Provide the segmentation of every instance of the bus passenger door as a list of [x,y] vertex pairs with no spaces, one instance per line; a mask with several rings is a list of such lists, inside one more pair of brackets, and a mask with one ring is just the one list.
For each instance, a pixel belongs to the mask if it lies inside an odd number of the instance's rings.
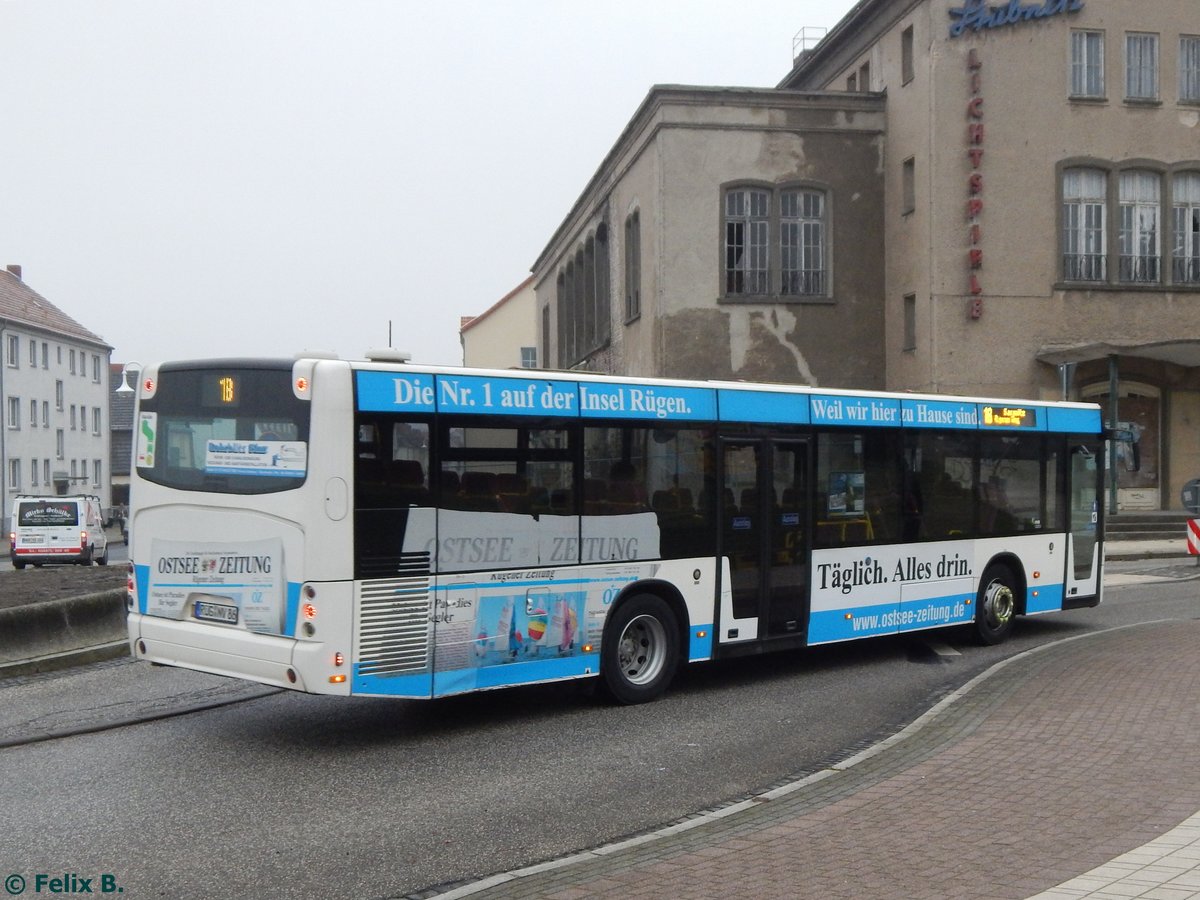
[[1103,493],[1102,476],[1103,444],[1096,440],[1071,444],[1069,461],[1068,508],[1068,554],[1064,606],[1070,606],[1072,598],[1096,595],[1101,564],[1101,505]]
[[[808,549],[805,525],[809,520],[808,510],[809,458],[807,440],[751,438],[722,440],[722,466],[719,514],[722,525],[719,553],[730,560],[732,615],[723,609],[722,641],[803,634],[806,629],[808,603]],[[755,634],[731,633],[730,623],[755,619]]]

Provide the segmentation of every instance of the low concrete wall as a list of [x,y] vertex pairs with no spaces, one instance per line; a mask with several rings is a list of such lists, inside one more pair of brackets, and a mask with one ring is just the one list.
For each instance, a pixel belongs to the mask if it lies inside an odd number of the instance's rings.
[[126,591],[121,588],[101,593],[0,609],[0,666],[33,660],[111,644],[126,639]]

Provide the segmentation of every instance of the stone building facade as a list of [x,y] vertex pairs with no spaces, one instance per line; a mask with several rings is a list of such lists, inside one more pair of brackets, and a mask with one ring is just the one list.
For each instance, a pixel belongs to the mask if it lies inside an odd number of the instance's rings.
[[1092,399],[1104,403],[1121,439],[1113,443],[1117,482],[1112,497],[1120,509],[1178,507],[1181,485],[1200,474],[1200,25],[1195,0],[1045,0],[989,4],[968,0],[863,0],[771,90],[660,87],[653,89],[533,268],[543,353],[551,365],[644,375],[795,381],[831,386],[1042,398]]

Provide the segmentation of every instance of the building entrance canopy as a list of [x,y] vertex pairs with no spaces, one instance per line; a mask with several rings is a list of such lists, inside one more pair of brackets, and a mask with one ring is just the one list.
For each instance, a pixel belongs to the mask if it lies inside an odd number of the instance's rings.
[[1040,362],[1057,366],[1106,359],[1116,356],[1130,356],[1170,363],[1189,368],[1200,367],[1200,338],[1163,341],[1119,343],[1102,341],[1043,345],[1035,356]]

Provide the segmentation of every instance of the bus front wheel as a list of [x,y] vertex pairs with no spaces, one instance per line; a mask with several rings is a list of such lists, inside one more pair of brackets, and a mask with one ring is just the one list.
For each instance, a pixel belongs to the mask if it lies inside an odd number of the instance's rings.
[[990,566],[984,573],[977,596],[975,615],[975,632],[980,642],[987,645],[999,644],[1009,636],[1013,628],[1016,614],[1016,601],[1015,580],[1006,566]]
[[601,652],[601,674],[602,684],[611,698],[623,704],[635,704],[653,700],[665,691],[676,671],[679,657],[679,637],[676,617],[666,602],[657,596],[645,594],[632,597],[617,609],[606,627]]

